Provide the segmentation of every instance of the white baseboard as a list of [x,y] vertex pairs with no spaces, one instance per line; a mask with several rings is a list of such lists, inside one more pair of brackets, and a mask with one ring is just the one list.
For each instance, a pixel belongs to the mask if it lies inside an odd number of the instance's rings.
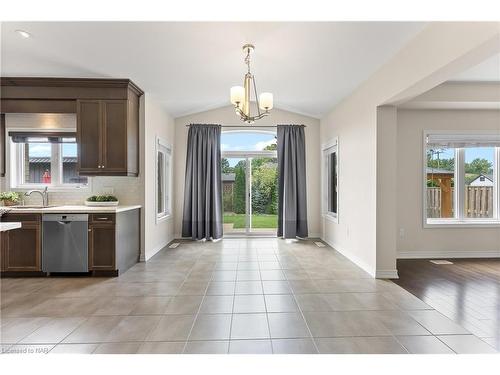
[[376,272],[375,277],[378,279],[398,279],[399,277],[397,269],[393,270],[376,270]]
[[321,237],[322,242],[323,241],[350,260],[369,274],[373,277],[376,278],[376,272],[368,265],[366,263],[355,256],[354,256],[337,245],[333,243],[326,240],[325,238]]
[[[148,257],[143,256],[143,254],[141,254],[141,262],[142,261],[147,261],[153,257],[155,255],[162,249],[169,244],[172,240],[172,238],[170,238],[165,241],[161,243],[161,244],[154,247],[151,253]],[[145,259],[143,260],[142,259],[143,257]]]
[[[308,235],[308,239],[321,239],[321,234],[319,233],[311,233]],[[182,234],[179,233],[174,235],[174,239],[183,239]],[[187,237],[185,238],[189,238],[191,237]]]
[[448,258],[500,258],[500,251],[457,251],[435,250],[431,251],[425,250],[418,250],[414,251],[399,251],[397,257],[399,259],[425,259]]

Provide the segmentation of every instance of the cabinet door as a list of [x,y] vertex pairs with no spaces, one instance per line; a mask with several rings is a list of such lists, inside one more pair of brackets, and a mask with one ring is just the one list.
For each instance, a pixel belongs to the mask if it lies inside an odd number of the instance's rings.
[[77,134],[78,156],[78,169],[80,174],[91,173],[95,174],[101,171],[102,167],[102,118],[101,105],[100,101],[87,101],[79,100],[77,103]]
[[89,229],[89,270],[115,270],[115,225],[103,224],[105,225],[91,225]]
[[0,270],[1,272],[5,271],[6,267],[6,250],[5,252],[6,246],[6,233],[8,232],[0,232]]
[[103,108],[103,163],[105,172],[118,173],[127,173],[127,100],[109,100],[102,102]]
[[5,125],[5,114],[0,114],[0,177],[4,177],[5,175],[6,161],[5,163],[6,157],[6,146]]
[[2,271],[41,271],[41,236],[40,225],[36,223],[23,223],[21,228],[2,233],[3,260]]

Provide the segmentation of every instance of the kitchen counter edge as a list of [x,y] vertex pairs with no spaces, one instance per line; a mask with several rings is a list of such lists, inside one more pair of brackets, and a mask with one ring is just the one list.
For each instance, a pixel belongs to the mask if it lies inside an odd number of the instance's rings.
[[123,206],[107,207],[92,207],[83,205],[79,206],[75,206],[63,205],[64,206],[59,206],[43,208],[31,208],[27,209],[21,208],[12,208],[8,213],[39,213],[43,214],[48,213],[114,213],[118,213],[142,208],[142,206],[138,205]]

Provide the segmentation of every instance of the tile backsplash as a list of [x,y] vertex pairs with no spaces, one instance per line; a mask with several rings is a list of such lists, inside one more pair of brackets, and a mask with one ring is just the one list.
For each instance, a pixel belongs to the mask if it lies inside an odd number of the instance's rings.
[[[129,205],[142,204],[141,198],[143,193],[143,188],[141,182],[141,178],[135,177],[92,177],[92,190],[82,192],[75,190],[68,192],[49,192],[49,196],[50,204],[57,205],[81,205],[88,196],[98,194],[110,194],[111,189],[114,195],[119,199],[121,205]],[[22,198],[26,204],[41,204],[41,198],[37,193],[29,197],[23,196]],[[5,178],[0,178],[0,191],[10,190],[6,187],[7,183]]]

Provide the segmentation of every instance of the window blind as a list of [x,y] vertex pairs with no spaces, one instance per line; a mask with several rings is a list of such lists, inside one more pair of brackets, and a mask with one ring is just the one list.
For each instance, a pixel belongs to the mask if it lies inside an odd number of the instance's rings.
[[13,143],[76,143],[76,133],[70,132],[30,132],[14,131],[10,131],[9,134]]
[[431,134],[427,135],[427,145],[432,147],[445,148],[458,148],[481,147],[500,147],[500,130],[498,133],[490,134]]

